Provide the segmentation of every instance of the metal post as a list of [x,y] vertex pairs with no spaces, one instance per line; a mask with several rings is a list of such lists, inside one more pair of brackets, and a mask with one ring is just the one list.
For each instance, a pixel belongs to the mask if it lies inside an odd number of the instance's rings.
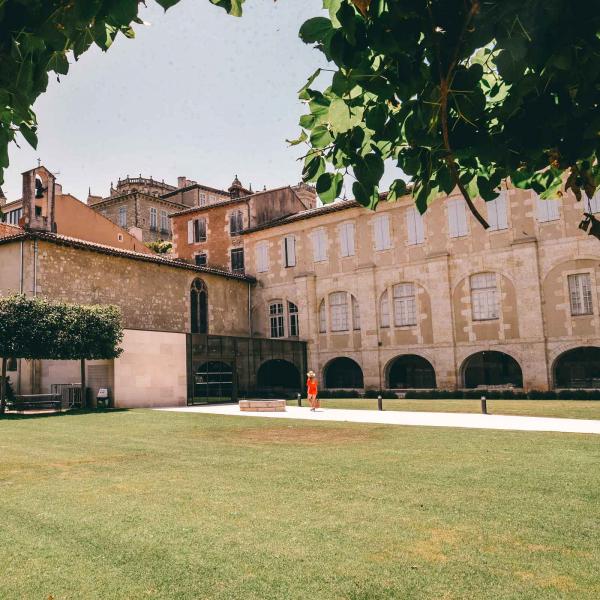
[[378,395],[377,399],[378,405],[378,409],[379,411],[383,411],[382,400],[382,396],[380,395]]
[[298,407],[301,407],[302,405],[302,398],[300,393],[298,393],[297,396],[297,403]]
[[488,414],[487,411],[487,403],[486,396],[481,396],[481,410],[482,414]]

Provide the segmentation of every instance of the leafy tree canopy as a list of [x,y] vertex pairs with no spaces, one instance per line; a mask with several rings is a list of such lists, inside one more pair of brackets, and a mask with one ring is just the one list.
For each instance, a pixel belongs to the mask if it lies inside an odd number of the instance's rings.
[[123,337],[120,309],[116,306],[86,305],[78,305],[52,302],[40,297],[31,298],[23,295],[14,295],[0,298],[0,357],[11,357],[33,359],[56,359],[60,360],[91,359],[108,359],[118,357],[123,350],[118,346]]
[[[413,183],[412,193],[421,212],[438,196],[459,188],[477,218],[486,225],[469,200],[479,194],[487,201],[496,197],[501,180],[509,177],[517,187],[531,188],[546,198],[559,194],[567,173],[566,185],[580,198],[583,190],[590,197],[599,183],[600,110],[600,1],[576,2],[563,0],[323,0],[329,16],[318,16],[302,24],[300,38],[319,49],[334,68],[315,72],[299,93],[310,111],[301,118],[302,134],[296,143],[306,142],[310,147],[304,163],[304,179],[315,182],[322,200],[331,202],[340,192],[343,172],[354,174],[353,194],[360,203],[373,208],[379,200],[379,185],[386,161],[392,161]],[[392,183],[388,200],[406,192],[406,185],[400,177]],[[314,85],[318,75],[330,75],[321,87]]]
[[[310,111],[301,118],[302,133],[295,142],[309,145],[303,172],[304,180],[315,182],[321,198],[328,203],[339,195],[345,173],[354,176],[353,194],[361,204],[374,208],[379,200],[379,185],[387,164],[398,166],[400,175],[391,185],[388,196],[391,201],[408,190],[402,174],[412,183],[412,193],[421,212],[440,194],[447,194],[458,187],[476,216],[485,225],[469,199],[480,194],[486,201],[494,198],[501,180],[509,177],[517,187],[533,189],[545,198],[560,194],[563,184],[580,198],[583,192],[591,197],[600,181],[598,158],[600,123],[600,1],[538,0],[323,0],[326,13],[308,20],[300,29],[300,37],[322,52],[327,65],[313,74],[299,94]],[[132,38],[131,23],[138,22],[138,0],[0,0],[0,171],[8,165],[7,146],[19,130],[29,143],[36,145],[36,120],[30,106],[47,87],[48,73],[67,74],[69,52],[76,59],[94,43],[106,51],[119,32]],[[244,0],[209,0],[237,16]],[[179,0],[157,0],[166,9]]]
[[146,243],[146,247],[147,247],[154,252],[158,254],[169,254],[172,250],[172,242],[164,240],[158,240]]

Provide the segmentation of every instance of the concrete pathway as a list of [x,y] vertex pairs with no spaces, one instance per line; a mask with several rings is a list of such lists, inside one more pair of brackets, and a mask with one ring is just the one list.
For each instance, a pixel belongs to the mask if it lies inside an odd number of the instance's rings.
[[368,423],[398,425],[466,428],[506,430],[535,431],[600,434],[600,420],[535,417],[457,413],[386,411],[339,409],[321,409],[312,413],[308,407],[300,407],[288,406],[286,412],[241,412],[236,404],[229,404],[156,409],[158,410],[193,413],[213,414],[244,417],[259,417],[283,419],[301,419],[317,421]]

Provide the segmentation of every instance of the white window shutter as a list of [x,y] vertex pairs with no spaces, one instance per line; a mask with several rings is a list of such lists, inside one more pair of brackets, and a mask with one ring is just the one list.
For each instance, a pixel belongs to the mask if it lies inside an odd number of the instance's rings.
[[550,199],[546,201],[548,204],[548,214],[549,220],[557,220],[560,218],[559,199]]
[[507,193],[504,191],[500,193],[500,194],[496,200],[497,222],[497,229],[508,229],[508,204]]
[[591,213],[596,213],[600,212],[600,190],[597,190],[593,196],[590,201],[590,207]]
[[447,204],[449,227],[449,231],[450,237],[458,237],[458,223],[457,216],[456,203],[451,201]]
[[354,229],[354,225],[353,223],[349,223],[347,227],[348,233],[347,239],[348,243],[348,255],[354,255],[355,253],[355,248]]
[[415,226],[416,239],[416,243],[419,244],[424,242],[424,220],[423,215],[421,215],[417,208],[413,209],[414,214]]
[[193,220],[189,220],[187,224],[188,228],[188,244],[190,244],[194,242],[194,237],[193,239],[194,234],[193,227],[194,222]]
[[461,236],[467,235],[468,231],[467,218],[464,202],[460,201],[460,199],[457,203],[457,207],[458,219],[457,217],[459,227],[458,230]]

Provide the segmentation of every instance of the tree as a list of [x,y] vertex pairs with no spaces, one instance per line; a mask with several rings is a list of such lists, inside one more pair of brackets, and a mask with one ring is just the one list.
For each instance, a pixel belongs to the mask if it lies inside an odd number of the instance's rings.
[[13,295],[0,298],[0,356],[2,360],[2,378],[0,384],[0,412],[4,412],[5,404],[6,361],[10,358],[69,360],[80,360],[82,368],[82,402],[85,386],[85,359],[108,359],[118,357],[123,350],[118,346],[123,337],[120,308],[110,305],[78,305],[52,302],[40,297],[29,298],[23,295]]
[[146,245],[149,249],[158,254],[167,254],[171,252],[172,248],[172,243],[169,241],[159,240],[154,241],[146,243]]
[[[299,32],[303,40],[319,49],[334,68],[316,70],[299,95],[310,111],[300,119],[302,134],[294,143],[307,143],[310,148],[304,161],[304,180],[315,182],[321,198],[327,203],[339,196],[344,173],[354,175],[353,194],[360,203],[373,209],[379,201],[379,184],[387,161],[393,161],[412,183],[412,193],[421,212],[439,195],[451,193],[457,186],[475,216],[485,228],[487,224],[470,201],[477,194],[489,201],[495,197],[501,180],[509,177],[517,187],[535,190],[545,198],[560,195],[564,180],[580,200],[583,190],[590,198],[600,182],[598,155],[600,147],[600,1],[577,3],[559,0],[323,0],[330,14],[306,21]],[[392,183],[387,199],[391,201],[408,190],[401,176]],[[326,83],[316,90],[315,78],[329,75]]]

